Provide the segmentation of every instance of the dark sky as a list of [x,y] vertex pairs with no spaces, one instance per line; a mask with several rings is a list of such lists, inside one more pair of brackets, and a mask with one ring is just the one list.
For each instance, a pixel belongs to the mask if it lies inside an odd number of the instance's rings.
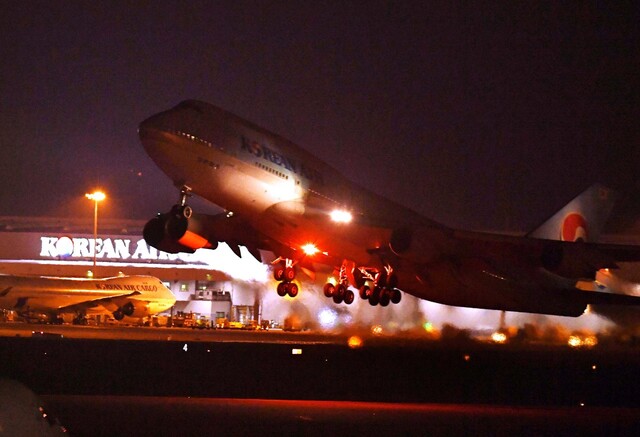
[[534,226],[595,180],[630,188],[639,169],[640,17],[637,4],[617,2],[457,2],[399,1],[381,2],[209,1],[87,2],[45,0],[0,2],[0,175],[3,187],[0,196],[0,215],[92,216],[91,204],[82,195],[94,186],[103,186],[109,196],[100,213],[113,217],[146,218],[174,203],[178,193],[144,153],[136,134],[138,122],[189,97],[211,102],[295,141],[352,178],[356,182],[456,228],[525,229]]

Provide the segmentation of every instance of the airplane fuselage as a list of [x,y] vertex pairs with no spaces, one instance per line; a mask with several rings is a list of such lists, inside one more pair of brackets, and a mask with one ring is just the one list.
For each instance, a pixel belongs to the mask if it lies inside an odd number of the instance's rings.
[[[148,119],[140,126],[140,135],[146,151],[177,186],[187,185],[198,195],[233,213],[241,215],[264,234],[292,248],[299,248],[309,243],[315,244],[329,263],[338,264],[346,257],[364,265],[380,263],[367,251],[387,245],[392,228],[409,223],[425,224],[430,222],[407,208],[376,195],[350,182],[333,168],[292,143],[217,108],[200,102],[185,102],[183,106]],[[348,210],[354,219],[350,224],[335,222],[330,219],[331,211]]]
[[98,279],[0,275],[0,308],[14,310],[20,313],[40,313],[49,314],[74,313],[93,314],[112,313],[131,300],[135,303],[135,317],[143,317],[167,310],[175,304],[175,297],[157,278],[146,276],[128,276]]
[[[286,139],[212,105],[197,101],[184,101],[174,108],[151,117],[140,124],[139,135],[146,152],[183,192],[181,200],[172,211],[147,223],[148,242],[161,250],[181,251],[214,246],[213,242],[195,248],[174,235],[175,228],[169,221],[179,222],[180,233],[191,213],[185,214],[185,189],[242,218],[248,228],[283,249],[295,252],[292,256],[335,267],[340,272],[339,285],[325,284],[324,293],[336,302],[353,302],[353,293],[347,290],[349,285],[358,289],[361,297],[373,305],[399,302],[399,289],[421,298],[444,304],[501,310],[579,316],[597,296],[575,289],[576,280],[594,275],[596,270],[615,264],[595,248],[535,238],[518,238],[453,230],[434,222],[395,202],[375,194],[348,180],[332,167]],[[283,272],[274,268],[275,279],[282,280],[277,293],[294,297],[297,292]],[[200,225],[240,241],[244,230],[223,231],[217,224]],[[303,255],[303,248],[313,245],[316,255]],[[604,248],[620,253],[616,248]],[[195,240],[208,241],[197,236]]]

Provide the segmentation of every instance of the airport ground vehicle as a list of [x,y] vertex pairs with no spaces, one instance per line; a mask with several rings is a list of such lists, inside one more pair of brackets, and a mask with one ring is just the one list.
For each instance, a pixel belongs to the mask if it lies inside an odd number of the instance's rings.
[[192,313],[189,313],[184,316],[183,324],[182,326],[186,328],[196,329],[211,329],[211,324],[208,318],[204,316]]
[[227,318],[217,318],[215,324],[215,328],[228,329],[236,329],[253,330],[257,330],[261,327],[256,320],[250,320],[245,322],[235,321],[231,321]]

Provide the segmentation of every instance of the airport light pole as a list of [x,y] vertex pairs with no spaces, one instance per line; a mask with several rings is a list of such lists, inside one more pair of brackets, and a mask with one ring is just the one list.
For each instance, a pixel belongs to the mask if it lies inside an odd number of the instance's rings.
[[93,272],[95,276],[96,264],[97,240],[97,230],[98,208],[98,203],[106,198],[106,194],[100,191],[94,191],[96,192],[84,194],[88,199],[94,201],[94,224],[93,229],[94,233],[93,262]]

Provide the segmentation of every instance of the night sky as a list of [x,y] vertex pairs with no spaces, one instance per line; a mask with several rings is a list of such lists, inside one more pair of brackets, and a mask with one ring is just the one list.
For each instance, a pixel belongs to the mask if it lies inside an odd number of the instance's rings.
[[[639,170],[640,16],[638,4],[617,2],[458,2],[400,1],[382,2],[208,1],[90,2],[5,0],[0,3],[0,175],[3,187],[0,196],[0,215],[92,217],[92,204],[82,196],[93,187],[102,186],[110,198],[100,209],[104,216],[143,219],[166,210],[177,200],[178,192],[146,155],[137,137],[138,122],[187,98],[211,102],[284,136],[322,158],[360,184],[450,226],[467,228],[529,230],[590,184],[599,181],[630,189]],[[627,200],[638,203],[634,192]]]

